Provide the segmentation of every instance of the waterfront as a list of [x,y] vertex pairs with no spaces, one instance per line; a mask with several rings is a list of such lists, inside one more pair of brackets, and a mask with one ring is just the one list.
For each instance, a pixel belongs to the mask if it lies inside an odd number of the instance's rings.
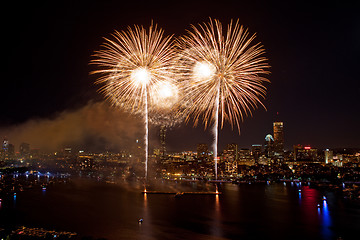
[[[337,193],[325,190],[320,190],[307,185],[293,182],[281,183],[236,184],[226,183],[219,184],[220,195],[184,195],[178,198],[168,194],[142,194],[143,186],[140,181],[108,183],[91,179],[74,179],[66,184],[55,184],[50,186],[45,190],[37,188],[17,193],[16,197],[8,196],[2,199],[0,213],[0,227],[7,228],[18,226],[36,227],[50,230],[76,232],[80,237],[89,236],[93,238],[118,239],[336,239],[340,237],[344,239],[354,239],[353,235],[357,233],[357,229],[360,224],[360,205],[358,201],[345,199]],[[195,182],[157,181],[150,184],[149,190],[174,191],[215,191],[214,183]],[[142,224],[137,221],[143,219]]]

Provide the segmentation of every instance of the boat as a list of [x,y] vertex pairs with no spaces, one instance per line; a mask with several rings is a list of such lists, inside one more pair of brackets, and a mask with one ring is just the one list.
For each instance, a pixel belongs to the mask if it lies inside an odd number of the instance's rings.
[[175,198],[177,198],[182,196],[185,194],[182,192],[178,192],[175,194]]

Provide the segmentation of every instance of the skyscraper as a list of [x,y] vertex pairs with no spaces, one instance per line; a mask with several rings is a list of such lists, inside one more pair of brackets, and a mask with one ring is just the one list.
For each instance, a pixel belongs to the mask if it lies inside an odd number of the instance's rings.
[[238,145],[235,143],[230,143],[232,144],[227,144],[227,146],[225,150],[224,151],[224,155],[227,155],[232,157],[232,159],[237,161],[238,159]]
[[274,139],[272,135],[271,134],[267,134],[265,138],[264,151],[266,156],[269,157],[273,156],[274,148],[273,150],[274,146]]
[[160,155],[162,158],[165,157],[166,153],[166,128],[165,126],[161,126],[160,129],[160,140],[161,146],[160,151]]
[[20,144],[19,150],[21,157],[29,157],[30,151],[30,145],[27,143],[21,143],[21,146]]
[[2,143],[2,147],[1,151],[3,160],[8,160],[9,155],[8,152],[9,145],[9,141],[5,138]]
[[328,149],[326,149],[325,151],[324,149],[325,163],[326,164],[328,164],[333,162],[333,151]]
[[262,145],[258,144],[254,144],[253,146],[252,144],[251,151],[251,152],[255,162],[255,164],[257,164],[262,151]]
[[273,127],[274,145],[274,149],[275,153],[280,154],[278,155],[283,155],[284,151],[284,135],[283,126],[283,122],[278,121],[273,123]]
[[9,142],[6,138],[3,140],[2,149],[5,153],[6,151],[7,153],[8,149]]

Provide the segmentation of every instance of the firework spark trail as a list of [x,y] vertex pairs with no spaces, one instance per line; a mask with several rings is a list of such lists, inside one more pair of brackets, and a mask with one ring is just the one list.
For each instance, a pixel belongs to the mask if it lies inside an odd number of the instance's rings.
[[[213,130],[214,136],[214,154],[215,168],[217,168],[217,153],[219,120],[222,128],[225,121],[228,121],[232,127],[236,125],[240,134],[240,124],[244,116],[251,115],[251,111],[257,107],[257,104],[264,106],[259,99],[264,97],[267,91],[262,82],[270,82],[261,75],[270,73],[265,69],[269,68],[267,60],[263,55],[265,51],[259,43],[252,45],[255,35],[250,36],[247,30],[240,26],[237,20],[235,24],[231,21],[225,34],[220,21],[210,19],[209,23],[199,24],[198,27],[192,25],[192,31],[188,31],[188,34],[179,39],[179,45],[181,52],[179,59],[181,76],[180,74],[182,87],[184,94],[181,101],[187,104],[184,114],[187,116],[186,120],[193,119],[195,127],[202,118],[205,128],[214,120],[214,126]],[[217,169],[215,169],[215,174],[217,178]]]
[[148,170],[148,131],[149,133],[148,126],[148,106],[147,91],[145,91],[145,105],[144,109],[145,127],[145,135],[144,139],[145,143],[145,179],[147,178]]
[[218,120],[219,106],[219,102],[220,88],[218,85],[218,90],[216,95],[215,106],[216,104],[215,117],[215,122],[213,127],[214,141],[213,146],[214,152],[215,170],[215,178],[217,181],[217,168],[218,156],[217,158],[218,152],[218,131],[219,133],[218,126]]
[[174,63],[177,58],[172,36],[163,37],[163,29],[158,29],[156,25],[151,24],[149,31],[141,26],[128,27],[127,31],[116,32],[112,35],[113,39],[105,39],[105,43],[101,46],[105,49],[96,52],[91,63],[98,66],[100,69],[90,73],[95,74],[101,74],[96,83],[104,85],[99,89],[114,106],[120,107],[134,114],[140,114],[144,116],[145,126],[145,177],[147,177],[148,159],[148,133],[149,113],[152,108],[157,108],[156,104],[152,105],[153,100],[156,96],[156,86],[167,83],[173,83],[175,80],[176,66]]

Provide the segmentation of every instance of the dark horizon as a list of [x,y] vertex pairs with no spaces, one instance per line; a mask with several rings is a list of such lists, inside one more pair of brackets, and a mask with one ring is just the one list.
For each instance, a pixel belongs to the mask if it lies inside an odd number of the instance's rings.
[[[253,111],[253,117],[245,117],[241,127],[241,135],[227,123],[220,132],[219,149],[223,149],[226,144],[234,142],[245,148],[255,144],[263,144],[265,136],[272,133],[272,124],[274,120],[284,121],[285,149],[291,149],[294,144],[310,145],[317,148],[359,148],[360,90],[357,71],[358,56],[360,52],[360,17],[356,10],[355,3],[333,3],[327,2],[307,3],[296,1],[286,4],[257,1],[246,3],[235,1],[224,1],[214,4],[203,2],[173,2],[165,5],[142,1],[122,3],[118,1],[98,1],[70,2],[59,1],[54,3],[39,3],[28,6],[6,6],[13,13],[14,19],[2,19],[7,23],[4,28],[6,38],[2,39],[6,61],[1,96],[3,105],[0,117],[0,138],[7,136],[18,150],[19,142],[29,142],[33,148],[52,147],[67,144],[90,146],[101,149],[111,148],[120,149],[143,137],[141,119],[111,108],[102,95],[97,92],[98,86],[94,85],[97,76],[88,75],[95,67],[89,65],[93,52],[100,49],[104,37],[108,37],[116,30],[123,30],[135,24],[149,26],[152,20],[165,30],[165,34],[177,37],[185,33],[190,25],[208,21],[209,17],[219,19],[225,26],[233,19],[240,19],[240,23],[249,29],[249,33],[257,33],[256,41],[263,44],[271,66],[266,98],[263,102],[267,110],[261,107]],[[211,145],[212,136],[209,130],[204,131],[202,123],[195,129],[191,123],[169,130],[167,142],[169,150],[196,149],[196,144],[203,142]],[[150,145],[158,144],[157,134],[154,130],[151,134]]]

